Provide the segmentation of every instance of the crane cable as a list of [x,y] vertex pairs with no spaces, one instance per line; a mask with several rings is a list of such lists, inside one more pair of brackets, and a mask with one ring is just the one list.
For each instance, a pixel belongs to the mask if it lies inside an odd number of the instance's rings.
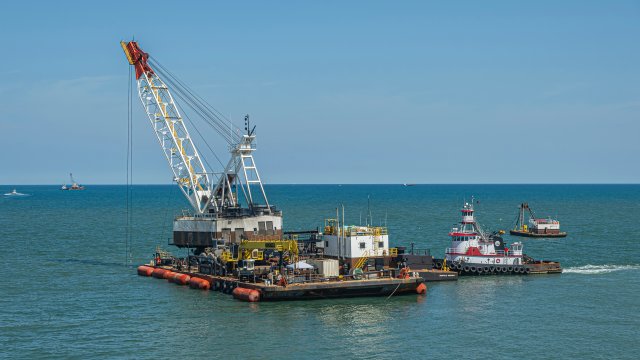
[[132,103],[133,90],[132,92],[132,67],[128,66],[129,70],[128,83],[127,110],[127,144],[126,175],[126,219],[125,242],[125,266],[131,264],[131,245],[132,233],[131,229],[132,221],[132,189],[133,167],[133,148],[132,150],[133,140]]
[[230,146],[240,141],[240,136],[238,135],[239,129],[234,126],[233,123],[207,102],[193,91],[183,82],[174,75],[155,59],[150,58],[149,61],[159,74],[163,77],[165,82],[169,83],[172,87],[172,91],[179,97],[194,111],[199,114],[202,119],[221,136],[225,139]]
[[161,73],[164,73],[169,78],[177,83],[182,88],[194,98],[198,100],[200,104],[207,108],[211,113],[212,117],[216,119],[219,122],[225,122],[228,124],[221,124],[227,131],[226,127],[228,126],[232,128],[232,130],[239,130],[232,122],[232,121],[206,101],[206,100],[190,89],[188,85],[187,85],[155,59],[150,57],[149,62],[157,68],[161,69]]
[[163,226],[159,226],[159,234],[158,238],[160,239],[165,231],[171,232],[171,224],[172,222],[170,216],[170,210],[172,209],[171,202],[174,192],[173,179],[169,184],[169,192],[167,197],[167,201],[165,209],[165,213],[163,217],[163,223],[162,221]]
[[[238,137],[230,137],[229,132],[219,117],[212,113],[212,111],[219,112],[204,100],[192,91],[188,89],[188,86],[181,81],[155,60],[152,65],[156,68],[156,72],[162,76],[165,82],[169,84],[173,93],[192,110],[220,135],[221,135],[229,145],[240,141]],[[223,169],[225,168],[225,165],[191,118],[182,106],[182,103],[176,103],[176,105],[187,120],[196,131],[199,137]],[[209,169],[215,169],[207,160],[207,157],[201,157]],[[207,111],[203,102],[209,106],[209,115],[206,114]],[[233,128],[233,125],[226,117],[225,119]],[[194,99],[200,99],[200,103],[196,103]],[[217,178],[219,176],[215,173],[211,173]],[[212,117],[218,120],[211,120]]]

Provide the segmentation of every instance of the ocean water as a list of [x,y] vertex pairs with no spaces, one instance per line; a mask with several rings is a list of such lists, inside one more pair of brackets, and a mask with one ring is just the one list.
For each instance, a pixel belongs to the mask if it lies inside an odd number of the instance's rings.
[[[640,212],[640,185],[420,185],[412,187],[393,185],[269,185],[267,189],[271,201],[284,211],[286,230],[315,229],[344,205],[347,222],[355,224],[366,221],[368,197],[373,224],[388,224],[392,246],[427,248],[440,257],[449,243],[446,232],[458,221],[461,204],[475,196],[478,221],[487,229],[508,229],[516,218],[519,202],[527,201],[538,215],[558,217],[569,236],[563,239],[529,239],[506,237],[509,241],[524,241],[524,252],[535,258],[561,261],[566,271],[560,275],[464,278],[452,283],[430,283],[427,296],[412,296],[244,304],[220,293],[199,291],[136,275],[135,265],[148,261],[156,245],[166,245],[171,233],[171,218],[187,205],[175,186],[135,186],[132,192],[131,259],[126,256],[126,194],[124,186],[91,186],[80,192],[60,192],[57,186],[15,186],[29,197],[0,198],[0,241],[3,259],[0,296],[0,358],[428,358],[637,358],[640,338],[640,232],[636,217]],[[9,192],[14,186],[1,186],[0,193]]]

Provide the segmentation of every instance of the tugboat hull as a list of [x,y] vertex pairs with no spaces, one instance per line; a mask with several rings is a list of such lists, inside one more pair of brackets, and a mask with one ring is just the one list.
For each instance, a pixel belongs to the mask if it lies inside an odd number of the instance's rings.
[[480,275],[519,275],[542,274],[547,274],[562,273],[562,269],[559,262],[549,261],[536,261],[522,265],[504,265],[460,263],[461,264],[450,264],[449,269],[456,272],[461,276]]

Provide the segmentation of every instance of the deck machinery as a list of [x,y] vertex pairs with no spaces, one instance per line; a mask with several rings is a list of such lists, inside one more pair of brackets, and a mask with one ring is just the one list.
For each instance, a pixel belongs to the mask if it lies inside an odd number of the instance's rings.
[[[245,132],[235,127],[200,97],[196,95],[162,66],[141,49],[135,41],[120,43],[130,65],[134,67],[138,95],[170,167],[173,173],[173,178],[194,210],[176,217],[173,222],[173,245],[183,248],[193,248],[197,254],[206,248],[231,243],[239,244],[243,240],[261,240],[280,239],[282,235],[282,212],[269,203],[253,157],[255,149],[255,126],[251,129],[248,114],[245,118]],[[189,107],[209,124],[227,143],[231,156],[223,171],[216,173],[208,171],[188,131],[172,92],[182,100],[180,105]]]

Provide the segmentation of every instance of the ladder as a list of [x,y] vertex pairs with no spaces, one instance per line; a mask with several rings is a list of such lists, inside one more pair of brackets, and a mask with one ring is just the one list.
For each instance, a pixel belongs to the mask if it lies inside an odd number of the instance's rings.
[[369,250],[366,250],[362,255],[355,265],[354,264],[354,269],[358,269],[363,267],[364,265],[368,260],[370,256]]

